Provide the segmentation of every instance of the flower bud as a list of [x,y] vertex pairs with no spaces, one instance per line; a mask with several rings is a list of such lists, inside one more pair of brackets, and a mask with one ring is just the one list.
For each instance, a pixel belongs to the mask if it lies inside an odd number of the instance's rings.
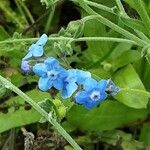
[[56,107],[59,108],[62,104],[61,100],[57,99],[56,98],[53,102]]
[[66,114],[66,107],[64,106],[62,106],[58,108],[58,114],[60,118],[64,118]]
[[110,71],[112,69],[112,65],[111,64],[106,62],[106,63],[103,64],[103,69],[106,71]]
[[70,33],[73,37],[77,38],[81,36],[83,32],[84,24],[83,22],[79,21],[71,21],[68,25],[66,29],[66,32]]

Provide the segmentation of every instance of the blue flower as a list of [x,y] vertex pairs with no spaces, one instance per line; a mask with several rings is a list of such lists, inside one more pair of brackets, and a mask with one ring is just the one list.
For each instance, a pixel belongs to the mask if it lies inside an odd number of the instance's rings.
[[22,61],[21,65],[21,69],[26,73],[29,73],[31,70],[31,68],[28,61]]
[[106,91],[109,95],[114,96],[120,91],[120,88],[116,85],[115,84],[110,78],[108,81],[107,79],[107,82]]
[[86,79],[91,77],[91,74],[89,72],[80,70],[78,69],[71,69],[67,71],[67,76],[64,78],[63,82],[63,86],[64,84],[62,91],[62,95],[61,95],[63,99],[65,99],[71,97],[73,93],[77,90],[78,86],[79,85],[83,83]]
[[46,43],[48,39],[47,35],[45,34],[43,34],[36,43],[31,45],[29,48],[28,53],[23,59],[24,60],[28,59],[32,57],[41,57],[43,54],[43,47]]
[[52,57],[47,58],[44,62],[45,63],[39,63],[34,66],[33,67],[33,71],[36,75],[40,76],[40,78],[38,84],[39,88],[43,91],[46,91],[52,87],[54,87],[59,90],[62,90],[63,86],[63,80],[67,75],[67,73],[65,69],[60,66],[58,61],[54,58]]
[[102,80],[98,82],[95,80],[91,78],[87,79],[86,78],[85,84],[84,82],[83,89],[85,90],[77,92],[76,96],[75,97],[75,101],[80,104],[84,105],[87,109],[90,109],[94,107],[107,98],[107,93],[105,92],[106,88],[107,82],[106,80]]
[[74,72],[77,78],[77,82],[79,85],[84,83],[87,78],[91,78],[91,73],[90,72],[77,69],[75,69],[75,72]]

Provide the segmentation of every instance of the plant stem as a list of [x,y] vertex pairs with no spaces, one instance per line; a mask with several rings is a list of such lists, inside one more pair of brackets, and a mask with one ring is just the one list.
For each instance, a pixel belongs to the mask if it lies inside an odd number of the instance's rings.
[[[120,0],[116,0],[116,4],[117,4],[120,11],[122,17],[125,18],[130,18],[125,11],[123,6]],[[150,41],[146,35],[140,31],[136,30],[134,30],[139,37],[143,40],[149,43],[150,43]]]
[[140,16],[146,28],[148,33],[149,33],[149,37],[150,35],[150,29],[149,31],[150,23],[150,18],[145,8],[144,3],[142,0],[136,0],[138,1],[134,1],[135,7],[135,8]]
[[110,21],[94,11],[86,4],[84,0],[78,0],[79,5],[89,14],[92,15],[96,15],[98,16],[98,20],[105,25],[109,27],[117,32],[121,34],[127,38],[133,40],[137,43],[143,47],[144,47],[150,43],[146,43],[148,42],[142,40],[133,34],[117,25]]
[[[99,9],[107,12],[115,14],[114,9],[117,7],[115,6],[111,8],[101,4],[98,4],[98,3],[87,0],[84,0],[85,3],[91,6]],[[78,0],[71,0],[74,2],[78,2]]]
[[23,11],[21,7],[18,2],[18,0],[15,0],[15,2],[21,15],[23,16],[24,20],[25,21],[28,26],[29,24]]
[[121,13],[124,17],[128,17],[128,16],[125,11],[123,6],[120,0],[116,0],[116,3]]
[[7,88],[13,91],[21,97],[28,103],[37,111],[44,117],[45,117],[47,121],[49,121],[62,136],[70,143],[75,150],[82,150],[79,146],[72,138],[61,126],[52,116],[50,118],[47,112],[43,109],[34,101],[19,89],[15,86],[9,81],[0,75],[0,79],[1,85],[2,83],[5,87],[6,88]]
[[[135,42],[131,40],[121,38],[107,37],[85,37],[74,39],[75,38],[65,37],[49,37],[48,40],[51,41],[56,41],[63,40],[61,41],[71,40],[71,42],[87,41],[96,41],[94,42],[98,41],[102,41],[115,42],[122,42],[138,45],[140,46],[140,44]],[[33,42],[39,39],[40,38],[26,38],[22,39],[14,39],[10,40],[0,41],[0,44],[17,43],[24,42]]]
[[48,17],[48,19],[45,26],[45,31],[44,29],[45,33],[49,33],[48,32],[51,25],[52,20],[55,12],[55,4],[51,9],[51,11]]
[[17,0],[23,8],[26,13],[28,16],[32,24],[35,22],[33,18],[33,17],[28,9],[22,0]]
[[[17,26],[21,29],[25,28],[24,27],[22,24],[22,22],[21,24],[19,19],[18,21],[18,18],[13,15],[15,14],[12,14],[10,10],[6,9],[8,8],[4,6],[6,5],[0,4],[0,9],[5,12],[6,16],[10,17],[11,19],[11,21],[12,19],[14,23],[15,22]],[[1,1],[1,3],[2,3],[2,2]]]

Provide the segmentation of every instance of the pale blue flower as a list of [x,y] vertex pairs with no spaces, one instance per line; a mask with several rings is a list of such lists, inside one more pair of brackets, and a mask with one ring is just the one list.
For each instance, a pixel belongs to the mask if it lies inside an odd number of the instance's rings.
[[41,57],[43,55],[44,51],[43,52],[43,47],[46,43],[48,39],[47,35],[45,34],[43,34],[36,43],[31,45],[28,50],[28,54],[22,59],[25,60],[26,60],[32,57]]
[[36,75],[40,76],[40,78],[38,84],[39,88],[43,91],[46,91],[52,87],[53,87],[59,90],[62,90],[63,86],[63,80],[67,75],[67,73],[65,69],[60,66],[58,61],[54,58],[52,57],[47,58],[44,62],[45,63],[39,63],[34,66],[33,67],[33,71]]
[[91,77],[91,74],[89,72],[80,70],[78,69],[69,69],[67,72],[67,76],[64,78],[63,83],[64,81],[63,85],[62,94],[62,98],[65,99],[71,97],[73,93],[77,90],[79,84],[80,86],[86,79]]
[[84,82],[83,89],[85,90],[77,92],[76,96],[75,97],[75,101],[80,104],[84,105],[87,109],[90,109],[94,107],[100,103],[107,98],[107,93],[105,92],[106,88],[107,82],[106,80],[102,80],[98,82],[95,80],[91,78],[87,78],[89,79],[86,79],[85,84]]

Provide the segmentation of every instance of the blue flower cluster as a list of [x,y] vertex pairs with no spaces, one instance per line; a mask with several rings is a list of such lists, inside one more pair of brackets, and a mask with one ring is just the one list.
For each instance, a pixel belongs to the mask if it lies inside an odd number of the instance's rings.
[[22,59],[21,68],[24,72],[30,72],[31,70],[31,68],[29,64],[29,59],[34,58],[40,57],[43,56],[44,52],[43,48],[45,45],[48,39],[47,35],[45,34],[43,34],[35,44],[33,44],[29,47],[27,55]]
[[[52,57],[47,57],[44,62],[35,64],[32,68],[32,70],[36,75],[40,77],[38,84],[40,90],[45,91],[47,91],[53,87],[61,92],[61,96],[63,99],[70,98],[74,93],[75,97],[75,101],[76,103],[84,105],[87,109],[90,109],[94,107],[99,104],[109,96],[109,95],[114,96],[119,92],[119,87],[115,85],[113,81],[109,79],[110,80],[103,80],[97,81],[91,77],[91,73],[90,72],[77,69],[68,69],[68,70],[62,67],[59,63],[59,61]],[[27,55],[23,58],[21,67],[24,71],[28,72],[31,68],[29,65],[27,60],[32,57],[41,57],[43,54],[43,47],[45,44],[47,40],[47,36],[45,34],[41,36],[41,37],[36,44],[31,45],[31,46]]]

